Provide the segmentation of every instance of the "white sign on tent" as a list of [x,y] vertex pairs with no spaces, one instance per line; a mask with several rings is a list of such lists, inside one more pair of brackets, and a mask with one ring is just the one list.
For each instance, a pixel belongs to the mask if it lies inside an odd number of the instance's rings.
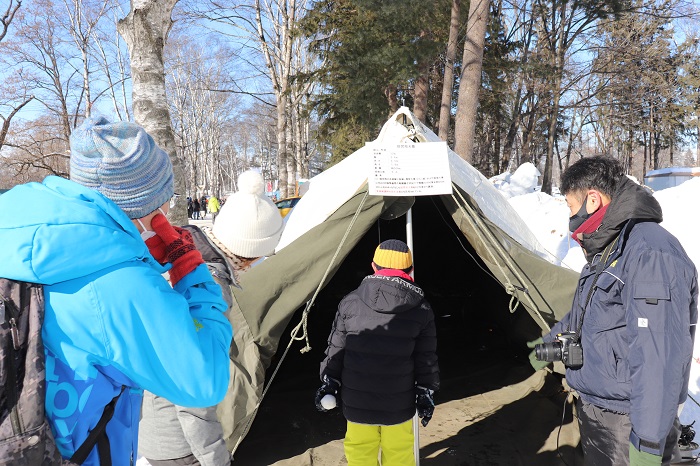
[[370,195],[405,196],[413,196],[451,194],[452,190],[447,147],[446,142],[429,142],[425,143],[411,143],[389,144],[367,143],[372,152],[372,165],[368,181]]

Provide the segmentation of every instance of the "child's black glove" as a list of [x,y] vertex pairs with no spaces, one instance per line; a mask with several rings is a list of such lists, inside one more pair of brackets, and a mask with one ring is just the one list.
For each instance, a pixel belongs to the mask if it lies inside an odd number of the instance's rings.
[[332,407],[328,405],[324,406],[322,403],[322,399],[327,395],[331,395],[335,398],[339,397],[338,396],[338,391],[340,387],[341,383],[337,380],[332,378],[327,375],[323,375],[323,382],[320,388],[317,390],[315,398],[315,404],[318,411],[322,412],[326,412],[336,406],[334,404]]
[[416,407],[419,417],[423,426],[426,427],[431,419],[434,411],[434,402],[433,398],[434,390],[433,390],[417,385],[416,388]]

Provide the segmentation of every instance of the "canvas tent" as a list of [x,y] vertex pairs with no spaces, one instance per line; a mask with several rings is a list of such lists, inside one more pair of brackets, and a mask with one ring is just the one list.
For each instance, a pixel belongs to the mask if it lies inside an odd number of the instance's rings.
[[[228,394],[218,409],[228,447],[234,450],[248,429],[264,388],[266,370],[277,353],[280,339],[296,310],[315,297],[318,290],[326,285],[363,237],[382,218],[389,218],[402,214],[412,199],[369,195],[367,183],[371,152],[365,147],[309,181],[308,190],[288,219],[280,244],[275,255],[241,276],[240,289],[233,289],[234,303],[229,315],[235,331],[231,353],[232,379]],[[442,204],[441,210],[451,217],[454,229],[468,242],[491,274],[513,298],[511,308],[519,302],[538,326],[545,330],[568,311],[578,274],[562,267],[541,246],[508,202],[484,176],[453,152],[448,153],[453,189],[452,195],[437,196],[431,200]],[[439,138],[414,118],[406,108],[401,108],[384,126],[376,142],[388,144],[407,142],[438,142]],[[417,271],[420,266],[419,251],[415,251]]]

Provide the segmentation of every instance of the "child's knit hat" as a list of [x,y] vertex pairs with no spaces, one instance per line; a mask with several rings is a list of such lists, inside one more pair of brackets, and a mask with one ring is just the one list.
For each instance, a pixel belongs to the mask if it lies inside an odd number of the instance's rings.
[[283,221],[278,209],[264,193],[264,181],[260,173],[253,170],[249,170],[240,174],[238,178],[239,191],[228,197],[220,211],[212,228],[212,233],[221,244],[230,252],[240,257],[247,258],[254,258],[272,255],[282,235]]
[[412,255],[408,246],[402,241],[394,239],[384,240],[376,249],[373,260],[374,264],[381,268],[386,268],[402,270],[409,269],[412,265]]
[[134,123],[126,122],[111,123],[102,117],[88,119],[70,135],[70,179],[84,186],[96,190],[112,201],[123,210],[130,219],[141,218],[156,210],[174,195],[172,166],[168,154],[159,148],[151,136],[140,126]]

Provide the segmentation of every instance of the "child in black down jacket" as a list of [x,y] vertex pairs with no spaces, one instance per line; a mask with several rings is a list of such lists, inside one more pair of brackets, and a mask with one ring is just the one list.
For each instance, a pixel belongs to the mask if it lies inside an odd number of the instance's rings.
[[412,419],[417,409],[425,427],[428,423],[434,411],[433,393],[439,388],[439,371],[436,352],[437,339],[433,312],[421,289],[412,282],[412,252],[404,242],[393,239],[382,242],[376,249],[372,264],[375,273],[364,278],[360,286],[341,301],[329,339],[325,358],[321,365],[320,374],[323,382],[316,395],[316,406],[321,412],[335,407],[335,397],[342,396],[343,412],[348,422],[344,447],[349,466],[377,465],[380,449],[383,466],[410,466],[416,464],[413,452],[414,436]]

